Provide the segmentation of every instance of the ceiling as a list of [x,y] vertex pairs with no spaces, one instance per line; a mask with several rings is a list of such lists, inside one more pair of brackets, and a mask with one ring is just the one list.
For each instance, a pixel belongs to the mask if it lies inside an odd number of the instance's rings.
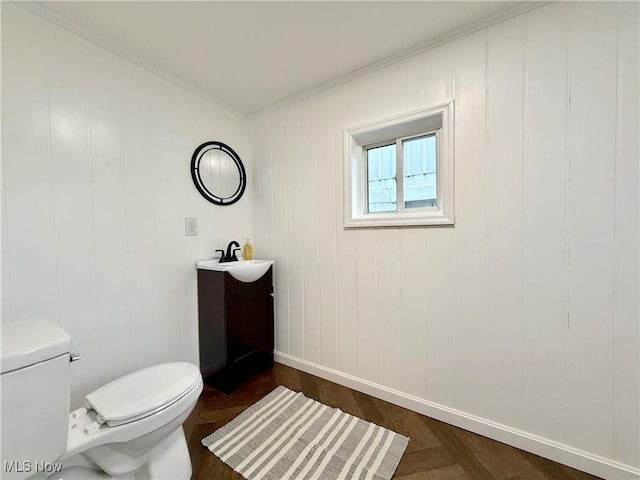
[[78,29],[123,50],[199,90],[249,115],[337,80],[399,57],[403,53],[520,8],[527,2],[496,1],[160,1],[50,1],[35,3]]

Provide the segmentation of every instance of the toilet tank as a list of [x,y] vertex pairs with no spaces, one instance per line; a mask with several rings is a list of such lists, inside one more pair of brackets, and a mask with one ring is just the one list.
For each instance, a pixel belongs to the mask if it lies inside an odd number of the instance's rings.
[[69,412],[69,369],[71,340],[69,335],[55,323],[42,319],[28,320],[1,324],[1,431],[1,451],[0,478],[29,478],[62,456],[66,449]]

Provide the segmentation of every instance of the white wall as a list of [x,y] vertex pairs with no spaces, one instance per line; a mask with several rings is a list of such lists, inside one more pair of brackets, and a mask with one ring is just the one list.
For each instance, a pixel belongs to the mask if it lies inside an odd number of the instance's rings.
[[[444,45],[306,99],[254,118],[254,225],[257,255],[276,258],[277,348],[283,361],[411,405],[423,405],[425,411],[605,476],[630,476],[639,469],[638,364],[638,3],[571,2],[547,6]],[[343,129],[453,98],[456,103],[455,150],[455,227],[344,230],[342,196]]]
[[[234,206],[218,208],[200,196],[193,185],[189,171],[191,156],[197,145],[208,140],[221,140],[238,151],[251,176],[249,126],[245,116],[208,101],[20,7],[2,1],[2,322],[41,315],[57,322],[71,334],[75,351],[84,357],[72,366],[72,405],[79,405],[83,395],[121,374],[159,362],[185,360],[198,363],[197,315],[195,261],[212,256],[215,248],[222,248],[231,239],[243,240],[250,235],[250,192]],[[185,216],[198,217],[199,237],[184,237]]]
[[[254,166],[251,162],[249,123],[235,112],[199,97],[22,8],[2,2],[2,322],[39,315],[55,320],[70,332],[82,361],[72,365],[73,404],[85,393],[123,373],[156,362],[182,359],[197,362],[197,313],[194,262],[230,241],[254,234],[256,255],[276,259],[277,347],[284,360],[418,406],[449,420],[508,441],[605,476],[639,469],[638,431],[638,3],[556,3],[416,56],[253,120]],[[456,98],[456,227],[348,230],[342,228],[342,132],[347,127]],[[233,207],[215,207],[198,196],[187,171],[191,154],[201,141],[215,139],[231,144],[246,162],[251,183],[246,197]],[[185,215],[199,217],[199,237],[183,237]]]

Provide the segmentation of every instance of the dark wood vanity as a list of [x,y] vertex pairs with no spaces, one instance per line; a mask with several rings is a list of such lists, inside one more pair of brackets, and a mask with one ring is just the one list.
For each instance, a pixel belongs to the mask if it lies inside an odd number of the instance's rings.
[[273,367],[274,356],[273,267],[271,265],[265,274],[254,282],[243,282],[236,279],[228,272],[198,269],[199,346],[200,350],[200,367],[205,383],[224,393],[230,393],[235,389],[238,383],[257,372]]

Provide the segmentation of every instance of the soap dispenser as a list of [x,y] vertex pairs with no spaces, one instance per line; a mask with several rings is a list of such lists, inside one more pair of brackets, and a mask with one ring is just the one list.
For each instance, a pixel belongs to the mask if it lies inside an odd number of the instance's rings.
[[253,258],[253,248],[252,246],[249,238],[247,238],[246,241],[245,245],[243,247],[243,260],[252,260]]

